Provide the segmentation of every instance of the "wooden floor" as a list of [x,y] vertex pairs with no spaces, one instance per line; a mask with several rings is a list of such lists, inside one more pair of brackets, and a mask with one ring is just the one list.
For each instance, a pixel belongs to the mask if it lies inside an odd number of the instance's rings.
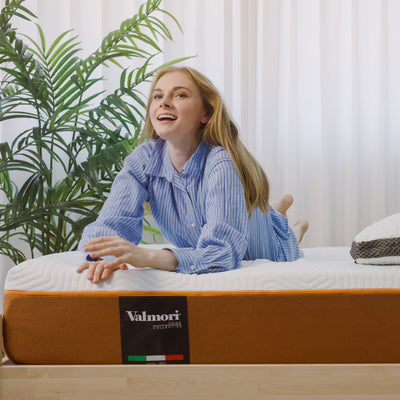
[[348,399],[371,400],[400,399],[400,364],[371,364],[325,365],[177,365],[173,366],[153,365],[142,366],[126,365],[100,366],[28,366],[3,365],[0,369],[0,399],[9,400],[81,400],[94,399],[98,400],[153,399],[171,400],[186,399],[251,400],[256,399],[299,400],[344,400]]

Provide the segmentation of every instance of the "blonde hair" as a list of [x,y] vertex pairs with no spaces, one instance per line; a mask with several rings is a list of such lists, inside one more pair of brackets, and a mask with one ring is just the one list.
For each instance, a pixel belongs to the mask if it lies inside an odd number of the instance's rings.
[[[199,72],[189,67],[168,67],[159,71],[156,75],[151,88],[151,94],[159,79],[166,74],[173,72],[184,72],[189,76],[199,89],[209,120],[203,127],[201,131],[202,140],[207,144],[211,146],[223,146],[228,153],[237,173],[243,185],[247,209],[250,215],[255,208],[260,208],[264,213],[268,213],[269,185],[267,177],[259,164],[246,148],[239,138],[238,129],[230,117],[221,96],[218,91],[208,78]],[[151,123],[149,111],[152,100],[152,96],[150,94],[148,102],[147,112],[144,129],[144,133],[153,139],[157,139],[158,137]]]

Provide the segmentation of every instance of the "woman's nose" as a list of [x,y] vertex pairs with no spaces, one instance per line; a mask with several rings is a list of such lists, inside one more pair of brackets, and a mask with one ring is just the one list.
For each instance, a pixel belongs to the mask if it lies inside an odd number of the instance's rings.
[[160,107],[170,107],[170,101],[168,97],[164,97],[161,102],[160,105]]

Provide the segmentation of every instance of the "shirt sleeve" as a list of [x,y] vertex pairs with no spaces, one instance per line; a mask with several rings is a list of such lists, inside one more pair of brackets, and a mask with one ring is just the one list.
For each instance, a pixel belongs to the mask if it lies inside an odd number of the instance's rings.
[[90,240],[102,236],[119,236],[135,244],[139,243],[142,237],[143,219],[144,214],[143,207],[143,203],[147,201],[148,195],[146,187],[146,178],[143,172],[143,162],[139,162],[140,158],[139,154],[132,153],[125,161],[124,167],[117,176],[113,183],[110,193],[101,210],[97,219],[92,223],[85,227],[79,245],[79,249],[82,250],[82,246]]
[[247,231],[248,214],[245,201],[243,186],[230,160],[224,159],[219,162],[213,167],[208,176],[205,194],[205,212],[206,222],[202,228],[196,248],[176,248],[172,249],[179,262],[176,272],[187,273],[193,273],[216,272],[230,270],[238,267],[244,256],[248,244]]

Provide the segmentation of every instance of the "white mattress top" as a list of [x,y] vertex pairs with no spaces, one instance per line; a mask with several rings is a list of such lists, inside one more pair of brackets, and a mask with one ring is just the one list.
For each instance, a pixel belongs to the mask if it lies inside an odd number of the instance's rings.
[[303,249],[305,257],[294,262],[273,262],[266,260],[243,261],[238,269],[226,272],[192,275],[149,269],[137,269],[132,267],[126,271],[115,271],[108,280],[95,284],[86,279],[86,271],[80,274],[75,271],[84,260],[84,254],[80,252],[70,252],[49,255],[26,261],[12,268],[8,273],[5,285],[5,290],[48,291],[228,291],[251,290],[326,290],[382,288],[400,288],[400,266],[376,266],[355,264],[349,253],[349,247],[330,247]]

